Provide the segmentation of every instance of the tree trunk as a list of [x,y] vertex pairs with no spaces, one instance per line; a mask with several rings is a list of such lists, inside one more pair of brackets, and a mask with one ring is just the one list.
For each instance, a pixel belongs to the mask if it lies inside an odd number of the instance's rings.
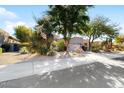
[[66,53],[68,50],[67,49],[68,45],[68,41],[69,40],[65,39],[64,38],[65,48]]
[[112,50],[112,39],[110,39],[110,47]]
[[89,39],[89,50],[88,48],[89,52],[91,48],[91,44]]
[[90,41],[91,41],[91,37],[89,37],[89,42],[88,40],[89,45],[89,49],[87,50],[91,51],[91,47],[92,45]]
[[66,26],[66,22],[64,25],[64,35],[63,33],[64,37],[65,49],[66,53],[67,51],[67,33],[66,29],[67,31]]
[[65,51],[64,56],[70,56],[68,49],[69,41],[68,39],[64,39],[65,45]]

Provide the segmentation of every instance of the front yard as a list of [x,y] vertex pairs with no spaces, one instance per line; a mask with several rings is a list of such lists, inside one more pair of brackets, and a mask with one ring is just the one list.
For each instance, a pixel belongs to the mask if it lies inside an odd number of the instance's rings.
[[27,54],[24,54],[22,55],[18,53],[10,52],[8,53],[4,53],[0,55],[0,65],[4,65],[11,64],[15,63],[22,62],[28,59],[31,55]]

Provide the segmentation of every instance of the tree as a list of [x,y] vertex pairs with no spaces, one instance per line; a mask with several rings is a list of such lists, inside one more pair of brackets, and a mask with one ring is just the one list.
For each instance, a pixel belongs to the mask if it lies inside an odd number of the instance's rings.
[[33,45],[37,51],[38,52],[44,55],[48,54],[46,53],[50,51],[50,48],[53,41],[54,37],[53,33],[54,29],[52,25],[51,17],[50,16],[46,16],[42,18],[35,18],[37,25],[35,27],[35,31],[33,37],[34,35],[32,42],[33,40]]
[[117,34],[118,30],[115,25],[113,25],[109,23],[109,19],[105,17],[101,16],[98,16],[93,19],[93,20],[89,22],[87,28],[84,29],[86,30],[84,34],[88,37],[89,41],[89,50],[91,50],[92,44],[94,41],[95,40],[99,38],[103,38],[103,37],[107,39],[112,40],[118,33]]
[[120,45],[123,43],[124,43],[124,35],[119,35],[115,38],[115,42]]
[[23,25],[19,25],[14,28],[15,32],[15,34],[16,38],[17,38],[22,42],[30,42],[31,41],[32,33],[33,33],[31,28],[29,28]]
[[55,32],[56,32],[63,35],[63,38],[65,42],[66,50],[68,53],[67,48],[67,47],[69,43],[69,41],[73,34],[82,34],[83,32],[83,30],[82,30],[86,25],[86,24],[89,20],[89,15],[88,17],[87,12],[90,6],[82,5],[81,6],[75,5],[56,5],[54,6],[50,6],[50,8],[48,12],[48,16],[49,14],[52,18],[53,24],[54,22]]
[[106,27],[106,31],[105,29],[104,35],[106,35],[106,42],[108,47],[107,48],[107,49],[112,48],[112,42],[114,38],[118,36],[119,32],[118,32],[120,28],[118,28],[118,25],[112,25],[114,24],[110,25],[107,25]]

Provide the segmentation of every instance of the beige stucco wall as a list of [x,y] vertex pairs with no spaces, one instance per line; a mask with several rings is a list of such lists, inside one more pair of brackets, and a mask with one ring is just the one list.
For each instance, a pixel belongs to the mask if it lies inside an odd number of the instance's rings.
[[80,48],[80,44],[82,44],[82,45],[87,47],[88,49],[89,46],[88,39],[84,39],[80,37],[75,37],[71,39],[68,46],[68,50],[70,51],[74,51]]

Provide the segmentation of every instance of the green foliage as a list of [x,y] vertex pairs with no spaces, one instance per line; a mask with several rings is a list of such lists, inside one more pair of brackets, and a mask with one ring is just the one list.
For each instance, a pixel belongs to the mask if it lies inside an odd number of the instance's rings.
[[22,47],[19,52],[22,54],[26,54],[29,53],[27,47]]
[[124,46],[119,46],[120,50],[120,51],[124,51]]
[[32,44],[32,48],[36,50],[38,52],[43,55],[50,51],[51,50],[50,48],[52,44],[53,40],[53,33],[55,32],[63,35],[64,39],[64,40],[63,40],[58,42],[56,45],[58,47],[58,51],[63,51],[64,49],[64,41],[69,40],[73,34],[82,34],[82,32],[81,28],[85,27],[87,22],[89,21],[89,17],[86,12],[90,6],[76,6],[70,5],[68,6],[61,5],[57,6],[50,6],[50,8],[47,12],[47,16],[45,16],[42,18],[35,18],[36,20],[37,25],[35,26],[35,30],[36,30],[34,34],[33,33]]
[[0,54],[2,54],[2,48],[0,48]]
[[117,25],[110,24],[109,22],[110,22],[108,18],[101,16],[97,16],[97,17],[90,21],[90,23],[89,23],[87,28],[84,29],[86,30],[84,34],[87,36],[88,36],[89,40],[89,49],[91,47],[93,42],[94,42],[95,39],[101,38],[105,38],[108,42],[112,42],[112,39],[116,37],[118,34],[119,27],[118,29]]
[[47,55],[47,54],[49,50],[45,47],[41,47],[39,52],[40,52],[41,55]]
[[56,55],[56,51],[51,50],[52,51],[50,51],[46,54],[49,56],[55,56]]
[[[27,51],[27,52],[34,53],[35,53],[34,49],[32,47],[32,43],[30,42],[24,42],[20,44],[20,46],[21,48],[25,47]],[[21,50],[22,49],[20,49],[20,50]]]
[[21,43],[20,47],[30,47],[31,45],[31,43],[27,42],[23,42],[25,43]]
[[32,42],[31,50],[32,48],[33,50],[34,51],[42,55],[46,55],[49,50],[47,47],[47,44],[45,39],[43,39],[41,35],[36,31],[35,31],[33,35]]
[[45,18],[41,18],[35,19],[37,24],[35,27],[35,31],[33,32],[32,39],[32,49],[38,53],[40,53],[42,55],[47,55],[47,54],[50,50],[51,45],[54,39],[53,32],[54,31],[53,28],[51,20],[52,19],[48,16],[43,17]]
[[31,50],[33,50],[33,51],[38,53],[41,54],[41,49],[43,46],[46,47],[44,46],[45,40],[41,38],[43,37],[39,36],[41,35],[39,34],[35,31],[33,34],[32,39]]
[[[85,30],[89,30],[85,32],[87,33],[85,33],[88,37],[92,39],[91,41],[96,39],[102,36],[103,35],[110,33],[109,32],[108,30],[110,29],[109,26],[110,25],[107,25],[109,21],[107,20],[109,19],[101,16],[99,16],[95,17],[93,20],[92,19],[88,25],[88,28]],[[108,33],[107,33],[107,32],[108,32]]]
[[[48,12],[48,16],[49,14],[52,18],[54,29],[54,31],[62,35],[63,35],[65,41],[69,41],[69,40],[72,36],[74,34],[82,34],[83,30],[86,25],[86,24],[89,20],[89,15],[88,17],[87,12],[90,6],[84,5],[79,5],[81,6],[75,5],[52,5],[54,6],[50,6],[50,8]],[[66,39],[69,38],[68,40]]]
[[92,45],[92,51],[95,52],[101,52],[99,51],[103,49],[102,48],[100,44],[94,43]]
[[15,32],[15,34],[16,38],[17,38],[22,42],[30,42],[32,35],[32,29],[22,25],[19,25],[14,28]]
[[54,46],[58,49],[56,49],[58,52],[66,50],[65,49],[64,40],[62,39],[60,40],[59,40],[56,42],[54,42]]
[[124,35],[119,35],[115,38],[115,42],[118,44],[120,44],[124,43]]

